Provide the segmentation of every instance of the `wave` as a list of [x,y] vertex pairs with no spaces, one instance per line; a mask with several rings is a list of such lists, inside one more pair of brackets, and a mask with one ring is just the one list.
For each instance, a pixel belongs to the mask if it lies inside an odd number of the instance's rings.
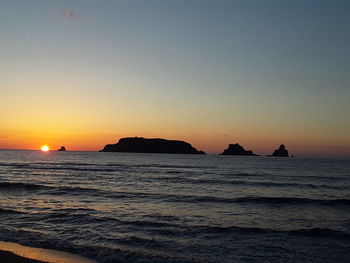
[[10,209],[8,209],[0,208],[0,214],[23,214],[25,213],[16,210]]
[[138,167],[146,167],[153,168],[151,167],[160,168],[165,168],[190,169],[200,168],[203,169],[216,169],[217,167],[218,166],[206,165],[175,165],[157,164],[141,164],[137,165],[133,165],[131,166]]
[[4,166],[17,167],[28,167],[31,165],[24,163],[1,163],[0,161],[0,166]]
[[[91,168],[83,168],[79,166],[111,167],[122,168],[129,168],[165,168],[170,169],[168,168],[175,169],[193,169],[197,168],[204,169],[213,169],[217,168],[216,166],[200,165],[202,166],[196,165],[198,166],[190,165],[178,165],[156,164],[132,164],[110,163],[105,163],[99,164],[95,163],[75,162],[44,162],[22,163],[6,163],[0,162],[0,166],[12,166],[18,168],[42,169],[73,169],[71,170],[77,169],[82,170],[86,169],[88,170]],[[96,168],[92,170],[98,171],[108,169],[106,168]],[[78,166],[76,167],[70,167],[72,166]],[[177,172],[179,171],[174,171]]]
[[317,199],[301,198],[269,197],[248,197],[244,198],[238,198],[237,201],[240,202],[266,203],[281,204],[311,204],[328,205],[332,206],[333,205],[350,205],[350,200],[348,199]]
[[[197,178],[197,179],[182,177],[154,177],[145,179],[146,181],[150,180],[154,180],[165,181],[175,183],[185,183],[198,184],[221,185],[243,185],[253,186],[276,187],[291,187],[316,188],[337,189],[339,190],[350,189],[350,186],[336,186],[321,184],[297,183],[280,182],[260,181],[251,181],[235,180],[213,179],[205,179]],[[169,171],[168,174],[175,174],[179,172],[173,172]],[[242,176],[239,173],[238,176]]]
[[[162,223],[145,220],[135,220],[131,221],[106,217],[99,217],[99,220],[108,221],[109,231],[119,234],[99,233],[98,228],[100,221],[93,221],[96,216],[76,215],[72,217],[67,216],[65,221],[60,222],[59,230],[49,232],[32,229],[0,226],[1,239],[5,241],[18,242],[30,246],[61,250],[79,254],[104,262],[212,262],[218,262],[214,260],[199,260],[195,257],[196,253],[206,251],[210,247],[214,240],[237,240],[237,247],[241,240],[259,240],[263,239],[286,240],[290,238],[302,242],[306,239],[313,242],[315,238],[322,238],[326,242],[330,244],[335,241],[348,242],[350,238],[350,233],[343,231],[325,228],[304,228],[288,230],[280,230],[265,228],[234,226],[195,225]],[[86,232],[85,230],[74,237],[75,224],[86,227]],[[267,243],[262,242],[258,245],[263,247]],[[91,231],[94,227],[96,222],[96,231]],[[63,222],[70,225],[67,228]],[[58,223],[52,220],[53,225]],[[125,227],[118,228],[119,224]],[[137,226],[130,229],[128,226]],[[91,224],[88,228],[86,222]],[[119,231],[124,228],[124,232]],[[222,252],[221,248],[218,253]]]
[[204,196],[202,197],[194,197],[192,201],[211,202],[237,203],[267,204],[277,204],[281,205],[286,204],[292,204],[301,205],[305,204],[328,205],[346,205],[346,206],[350,205],[350,199],[326,199],[328,200],[320,199],[316,199],[285,197],[249,197],[227,198],[222,198],[216,197]]
[[209,234],[231,234],[235,233],[248,234],[283,234],[295,236],[319,237],[339,239],[350,239],[350,233],[345,232],[343,231],[324,228],[311,228],[307,229],[307,228],[291,230],[277,230],[266,228],[242,227],[235,226],[221,227],[218,226],[214,227],[202,227],[202,233]]
[[101,189],[93,188],[62,186],[43,185],[39,184],[12,182],[0,182],[0,189],[11,190],[19,190],[38,191],[42,190],[49,191],[50,194],[68,195],[82,195],[101,196],[114,199],[135,198],[145,198],[161,200],[169,202],[192,203],[200,203],[204,202],[215,203],[226,203],[249,204],[281,205],[314,205],[337,206],[350,206],[350,199],[314,199],[294,197],[277,197],[255,196],[240,197],[232,198],[209,196],[178,195],[173,194],[159,193],[135,192],[128,192],[106,191]]
[[350,233],[349,233],[342,231],[329,229],[317,228],[313,228],[309,229],[302,229],[292,230],[288,231],[288,234],[291,235],[307,236],[312,237],[323,237],[327,238],[344,239],[349,240],[350,238]]
[[[112,243],[121,245],[125,248],[130,246],[132,248],[148,245],[151,247],[168,249],[170,245],[174,245],[177,241],[173,239],[173,233],[184,239],[191,240],[193,238],[210,239],[217,238],[218,234],[222,238],[230,236],[237,238],[241,237],[244,238],[260,236],[275,237],[281,237],[288,238],[288,236],[306,238],[321,238],[337,240],[350,240],[350,233],[339,230],[324,228],[306,228],[287,230],[279,230],[268,228],[245,227],[239,226],[198,226],[200,225],[189,226],[177,225],[177,229],[169,229],[167,224],[156,226],[153,230],[157,230],[156,235],[146,236],[141,232],[135,231],[128,232],[124,234],[113,236],[101,234],[92,242],[94,244],[97,239],[104,244]],[[53,239],[57,238],[48,232],[21,228],[5,227],[7,228],[0,227],[0,231],[3,240],[18,242],[15,238],[20,237],[22,242],[41,242],[46,239]],[[51,248],[69,251],[73,249],[77,248],[77,244],[64,243],[59,247],[52,247],[48,246],[47,248]],[[148,226],[151,222],[142,227],[142,232],[152,232],[152,229]],[[60,245],[60,242],[53,241],[55,245]],[[122,222],[127,225],[130,222]],[[83,254],[86,254],[86,249]]]
[[11,190],[33,190],[46,189],[50,189],[50,187],[42,185],[35,184],[29,183],[11,182],[0,182],[0,189]]
[[[11,232],[9,237],[2,237],[7,241],[20,243],[27,246],[58,250],[59,251],[64,251],[85,256],[86,257],[97,260],[99,262],[111,262],[128,263],[132,262],[153,263],[162,263],[166,262],[173,263],[196,263],[201,262],[193,258],[189,258],[184,254],[178,254],[176,255],[168,248],[176,246],[176,242],[166,242],[158,240],[142,238],[135,236],[120,238],[121,239],[115,238],[107,240],[113,244],[111,246],[105,243],[84,243],[72,242],[68,240],[63,241],[53,236],[41,236],[29,231],[20,231],[18,234],[16,230]],[[160,250],[163,248],[166,253]]]
[[286,178],[291,178],[300,180],[301,179],[310,179],[321,180],[336,181],[343,180],[347,181],[350,180],[350,175],[346,176],[339,176],[341,175],[333,176],[325,176],[315,175],[311,175],[307,174],[309,175],[297,175],[289,176]]
[[[221,226],[199,225],[193,225],[145,220],[125,220],[118,218],[84,213],[78,214],[74,212],[75,208],[70,211],[67,210],[63,213],[52,212],[54,213],[36,213],[35,216],[44,218],[46,223],[69,222],[70,225],[75,223],[79,224],[86,223],[92,224],[102,222],[106,222],[113,223],[114,227],[121,226],[119,225],[128,226],[141,227],[142,231],[147,232],[154,232],[166,236],[171,236],[175,235],[185,237],[195,237],[198,235],[211,235],[222,234],[226,235],[233,234],[255,235],[268,234],[276,234],[297,236],[320,237],[339,239],[350,239],[350,233],[339,230],[324,228],[304,228],[288,230],[279,230],[268,228],[249,227],[237,226]],[[6,209],[0,209],[0,213],[23,213],[17,211]],[[24,231],[22,228],[18,231]],[[125,232],[129,232],[127,228]]]
[[126,166],[121,166],[118,168],[90,168],[72,167],[59,167],[61,166],[53,167],[35,167],[33,166],[29,168],[32,170],[66,170],[70,171],[70,170],[74,171],[78,171],[95,172],[114,172],[124,170],[128,169],[127,168]]
[[79,207],[75,208],[71,207],[73,208],[65,208],[53,209],[52,211],[56,213],[58,212],[59,213],[63,213],[80,212],[97,212],[97,210],[91,208]]

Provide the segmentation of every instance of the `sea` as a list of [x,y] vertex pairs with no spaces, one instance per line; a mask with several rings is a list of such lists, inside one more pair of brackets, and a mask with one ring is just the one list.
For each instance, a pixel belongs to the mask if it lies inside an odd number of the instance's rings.
[[15,242],[27,246],[53,249],[79,254],[102,263],[125,262],[203,263],[218,262],[222,263],[249,262],[350,262],[350,159],[310,158],[289,158],[207,155],[145,154],[131,153],[85,152],[53,152],[0,150],[0,241]]

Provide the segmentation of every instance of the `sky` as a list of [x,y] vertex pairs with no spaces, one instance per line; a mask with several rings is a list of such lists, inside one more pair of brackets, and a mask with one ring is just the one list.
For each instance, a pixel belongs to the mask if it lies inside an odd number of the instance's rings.
[[283,142],[293,154],[314,156],[325,155],[350,156],[350,15],[350,1],[297,0],[291,1],[268,0],[216,1],[196,0],[127,0],[123,1],[71,0],[50,1],[44,0],[0,0],[0,149],[40,149],[40,145],[47,144],[53,149],[65,145],[68,150],[101,150],[105,144],[117,142],[119,138],[137,136],[183,140],[208,153],[219,153],[231,143],[237,143],[259,154],[269,154]]

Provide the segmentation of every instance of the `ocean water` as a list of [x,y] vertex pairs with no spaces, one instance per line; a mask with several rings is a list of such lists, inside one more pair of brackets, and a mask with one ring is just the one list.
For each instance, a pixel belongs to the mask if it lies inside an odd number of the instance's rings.
[[29,246],[56,249],[80,254],[102,262],[249,262],[350,262],[350,160],[293,158],[251,157],[151,154],[83,152],[50,152],[1,150],[0,158],[0,240],[15,242]]

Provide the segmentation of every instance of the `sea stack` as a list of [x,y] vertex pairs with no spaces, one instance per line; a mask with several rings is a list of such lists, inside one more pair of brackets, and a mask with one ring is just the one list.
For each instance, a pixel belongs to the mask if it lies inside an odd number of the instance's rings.
[[101,152],[123,152],[146,153],[158,153],[181,154],[206,154],[202,151],[199,151],[190,144],[186,142],[182,141],[161,139],[159,138],[150,139],[141,137],[130,137],[126,138],[122,138],[115,144],[109,144],[105,146]]
[[63,146],[59,149],[57,150],[59,151],[66,151],[66,150],[65,146]]
[[234,144],[230,144],[228,148],[223,151],[222,155],[232,155],[249,156],[258,156],[255,154],[250,150],[246,150],[241,146],[238,143]]
[[273,152],[271,156],[280,157],[289,157],[288,150],[287,151],[284,144],[281,144],[279,147],[279,149],[277,149]]

